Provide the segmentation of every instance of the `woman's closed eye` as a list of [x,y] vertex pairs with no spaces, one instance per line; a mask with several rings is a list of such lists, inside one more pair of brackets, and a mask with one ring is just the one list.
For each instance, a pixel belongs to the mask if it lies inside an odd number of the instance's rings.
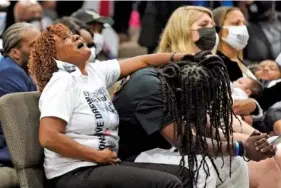
[[270,67],[270,70],[276,71],[279,70],[275,67]]

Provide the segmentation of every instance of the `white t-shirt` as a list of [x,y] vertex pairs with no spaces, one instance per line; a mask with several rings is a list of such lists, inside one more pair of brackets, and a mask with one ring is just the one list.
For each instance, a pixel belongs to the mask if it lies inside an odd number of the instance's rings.
[[[119,117],[115,109],[108,93],[107,88],[114,84],[120,76],[120,68],[118,60],[111,60],[94,63],[88,63],[86,67],[87,76],[81,74],[80,70],[77,67],[70,64],[59,61],[57,63],[59,70],[53,74],[51,79],[42,92],[39,102],[39,108],[41,112],[41,118],[46,117],[57,117],[67,122],[65,133],[67,136],[79,143],[92,148],[99,150],[109,147],[114,151],[118,152],[118,144],[119,140],[118,131]],[[97,165],[96,163],[73,159],[64,157],[47,149],[44,149],[45,158],[44,161],[44,167],[47,179],[51,179],[81,167]]]
[[[224,160],[220,157],[213,158],[214,163],[218,169],[221,180],[218,177],[214,167],[210,160],[206,157],[207,166],[199,165],[202,159],[202,155],[197,155],[197,160],[199,166],[196,172],[198,176],[196,187],[199,188],[205,188],[205,182],[207,188],[230,188],[228,187],[235,188],[249,188],[249,180],[247,163],[240,157],[236,157],[232,159],[231,170],[231,176],[229,176],[230,166],[230,161],[229,157],[224,157]],[[181,155],[177,152],[173,151],[175,148],[168,150],[159,148],[155,148],[150,150],[142,152],[135,160],[136,163],[147,163],[166,164],[179,165],[181,159]],[[188,169],[188,156],[185,156],[185,164]],[[206,173],[205,170],[208,165],[209,171],[209,177]]]

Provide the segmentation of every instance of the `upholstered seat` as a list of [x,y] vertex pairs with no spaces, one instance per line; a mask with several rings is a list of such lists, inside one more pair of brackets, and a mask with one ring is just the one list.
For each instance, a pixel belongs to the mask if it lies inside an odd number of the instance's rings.
[[43,167],[43,148],[40,146],[38,136],[39,121],[40,113],[38,107],[39,93],[35,92],[29,92],[25,93],[19,93],[9,94],[4,96],[0,98],[0,119],[5,138],[11,157],[14,167],[17,173],[19,183],[21,188],[44,188],[44,183],[45,177]]

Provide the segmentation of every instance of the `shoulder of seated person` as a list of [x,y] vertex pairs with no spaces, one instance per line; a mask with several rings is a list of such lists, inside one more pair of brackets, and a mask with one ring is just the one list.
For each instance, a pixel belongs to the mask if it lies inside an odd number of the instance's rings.
[[[142,69],[132,74],[130,78],[132,86],[139,86],[139,88],[143,91],[151,94],[160,91],[160,86],[161,82],[159,78],[159,74],[157,72],[155,68],[149,67],[151,68],[148,68]],[[133,87],[135,88],[137,87]]]
[[145,78],[148,76],[152,77],[150,78],[154,77],[159,79],[158,77],[158,73],[156,68],[152,67],[146,67],[148,68],[144,68],[137,71],[132,74],[132,76],[143,76]]
[[151,81],[152,83],[157,82],[159,82],[160,84],[159,74],[155,68],[153,67],[147,67],[149,68],[145,68],[137,71],[131,75],[131,79],[134,79],[139,81],[139,83],[145,83]]
[[70,73],[64,72],[58,73],[60,72],[57,72],[53,74],[51,78],[47,84],[44,88],[42,92],[40,97],[40,101],[44,100],[47,96],[47,100],[49,98],[48,96],[53,93],[56,92],[64,92],[72,90],[76,88],[72,77]]
[[120,91],[122,91],[121,93],[132,92],[139,94],[143,92],[147,93],[148,95],[152,93],[157,90],[158,87],[157,87],[160,83],[159,76],[158,78],[157,73],[154,68],[145,68],[140,70],[139,70],[127,77],[122,79],[120,84],[117,89],[116,88],[115,94],[118,95],[120,94]]
[[24,70],[22,68],[14,66],[9,66],[5,67],[1,69],[0,70],[0,76],[2,72],[3,73],[8,73],[8,76],[11,76],[12,73],[12,75],[16,74],[21,75],[26,75]]

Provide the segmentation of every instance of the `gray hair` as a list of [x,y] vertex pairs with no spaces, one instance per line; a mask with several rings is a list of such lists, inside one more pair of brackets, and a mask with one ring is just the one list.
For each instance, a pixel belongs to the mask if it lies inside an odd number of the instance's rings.
[[18,22],[20,23],[16,23],[7,28],[7,30],[3,33],[2,37],[3,41],[3,47],[2,54],[5,56],[7,56],[11,49],[14,48],[19,48],[22,38],[21,32],[22,34],[22,32],[32,28],[37,28],[33,25],[28,23],[22,22]]

